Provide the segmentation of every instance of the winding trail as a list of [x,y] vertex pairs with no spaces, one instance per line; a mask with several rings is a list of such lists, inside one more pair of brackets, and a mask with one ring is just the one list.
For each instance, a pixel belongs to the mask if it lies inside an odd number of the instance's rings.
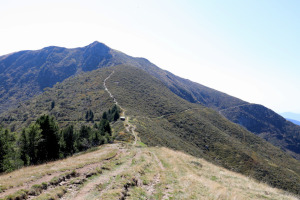
[[103,85],[105,89],[113,100],[116,105],[119,106],[122,112],[121,116],[122,115],[124,116],[126,120],[125,121],[125,129],[134,136],[135,139],[134,140],[133,145],[136,145],[138,139],[137,134],[137,132],[135,132],[136,126],[135,126],[130,123],[129,122],[129,117],[126,117],[125,113],[126,111],[127,110],[123,109],[117,101],[115,97],[113,95],[109,90],[106,85],[106,81],[115,73],[114,69],[111,74],[106,78],[105,79],[103,83]]

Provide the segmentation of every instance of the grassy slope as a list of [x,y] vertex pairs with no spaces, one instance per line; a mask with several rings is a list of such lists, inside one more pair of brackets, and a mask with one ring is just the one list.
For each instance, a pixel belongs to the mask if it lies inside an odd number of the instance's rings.
[[[142,140],[149,144],[156,145],[158,144],[186,151],[194,155],[203,157],[213,162],[218,163],[228,168],[254,177],[271,183],[279,187],[286,188],[293,188],[292,190],[299,192],[300,171],[299,162],[291,158],[275,147],[237,125],[233,124],[213,110],[185,101],[172,93],[159,81],[140,70],[124,66],[115,68],[116,72],[111,78],[108,83],[109,88],[121,105],[127,109],[131,115],[135,115]],[[118,86],[112,85],[118,80]]]
[[[112,51],[113,59],[121,61],[121,63],[125,63],[139,67],[164,83],[173,93],[186,100],[193,103],[197,103],[221,112],[226,118],[235,123],[240,124],[250,131],[265,139],[272,144],[280,148],[300,161],[300,145],[299,140],[300,134],[300,130],[299,126],[289,123],[279,115],[268,108],[243,101],[239,99],[205,86],[177,76],[167,71],[162,70],[147,60],[142,58],[134,58],[126,55],[120,52]],[[262,116],[260,113],[266,113]],[[248,123],[240,123],[244,121]],[[274,124],[274,118],[276,121]]]
[[[52,88],[47,89],[43,94],[36,97],[29,101],[20,104],[17,109],[15,109],[8,113],[1,114],[1,119],[3,125],[9,127],[14,130],[18,130],[36,120],[41,114],[50,114],[56,117],[56,118],[60,123],[60,125],[64,125],[75,122],[79,122],[84,123],[86,111],[90,109],[94,112],[95,117],[94,118],[96,121],[100,119],[102,113],[112,107],[113,103],[108,94],[104,89],[103,84],[104,79],[110,74],[110,70],[104,69],[99,73],[92,73],[84,74],[68,79],[64,82],[56,85]],[[50,104],[54,101],[56,106],[52,109]]]
[[[299,193],[300,173],[299,162],[288,156],[273,146],[237,125],[230,122],[216,112],[200,105],[190,103],[174,94],[160,81],[150,76],[146,72],[134,67],[119,66],[97,70],[69,79],[51,89],[5,116],[6,119],[24,119],[19,121],[6,122],[16,129],[30,122],[27,118],[33,120],[41,114],[46,113],[54,114],[61,125],[77,121],[81,121],[87,109],[91,108],[98,116],[103,111],[111,107],[112,101],[104,90],[102,81],[114,70],[116,71],[107,82],[108,87],[122,107],[127,110],[127,114],[131,116],[132,123],[136,125],[142,141],[150,145],[157,145],[169,147],[186,152],[198,157],[203,157],[208,160],[231,169],[270,183],[275,186]],[[57,103],[52,111],[50,105],[53,100]]]
[[[113,144],[103,146],[92,152],[78,155],[62,160],[41,165],[26,168],[7,174],[0,176],[0,182],[2,186],[12,187],[4,193],[0,193],[0,198],[4,198],[9,195],[14,196],[26,196],[32,199],[88,199],[90,200],[97,199],[178,199],[268,199],[293,200],[298,198],[281,190],[275,189],[263,183],[259,183],[254,180],[249,178],[214,165],[202,159],[185,154],[181,152],[171,150],[167,148],[155,147],[132,147],[131,145]],[[47,186],[41,189],[40,185]],[[67,173],[72,175],[67,177]]]
[[300,161],[300,127],[288,121],[276,113],[269,109],[261,105],[253,104],[248,104],[250,105],[245,105],[226,109],[221,111],[224,116],[230,120],[245,127],[250,131],[258,135],[274,145],[281,148]]

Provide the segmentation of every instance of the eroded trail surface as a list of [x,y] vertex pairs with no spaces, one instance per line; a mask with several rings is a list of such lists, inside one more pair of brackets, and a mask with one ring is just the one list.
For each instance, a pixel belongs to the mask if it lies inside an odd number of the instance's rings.
[[[201,159],[176,151],[165,148],[157,147],[140,147],[129,144],[118,143],[114,144],[103,145],[93,152],[84,153],[51,163],[23,169],[12,173],[0,176],[0,182],[2,186],[10,181],[3,181],[8,177],[14,177],[14,182],[10,182],[12,189],[8,189],[5,194],[9,194],[12,196],[3,196],[4,193],[0,193],[2,199],[32,199],[45,200],[56,199],[71,200],[76,199],[85,200],[94,200],[98,199],[109,200],[125,200],[146,199],[150,200],[179,199],[279,199],[293,200],[298,198],[283,191],[272,188],[265,184],[254,181],[249,178],[216,166]],[[37,177],[33,182],[23,181],[32,176]],[[21,190],[19,184],[26,186],[27,191]],[[39,180],[44,180],[44,184],[36,184]],[[50,181],[48,177],[55,175]],[[16,188],[20,190],[11,190]]]

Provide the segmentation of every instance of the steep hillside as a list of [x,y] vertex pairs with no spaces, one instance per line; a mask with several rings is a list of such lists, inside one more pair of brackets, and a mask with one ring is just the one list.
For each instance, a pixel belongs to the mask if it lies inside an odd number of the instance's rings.
[[176,151],[165,148],[153,147],[134,147],[124,144],[109,144],[101,147],[92,152],[78,155],[59,161],[37,166],[27,167],[11,173],[0,176],[0,184],[8,188],[5,192],[0,193],[0,198],[19,197],[23,199],[81,199],[87,199],[91,200],[96,199],[157,199],[161,200],[166,199],[253,199],[296,200],[297,196],[289,195],[284,191],[272,188],[264,183],[259,183],[252,179],[211,164],[204,160]]
[[254,104],[249,104],[226,109],[220,111],[225,117],[234,122],[241,125],[246,128],[250,131],[256,134],[265,139],[276,146],[281,148],[299,160],[300,160],[300,126],[297,126],[290,122],[271,110],[263,106]]
[[[4,124],[16,130],[29,123],[41,114],[48,113],[54,115],[62,126],[75,121],[85,123],[82,118],[88,108],[98,114],[111,107],[113,101],[106,91],[103,85],[104,79],[106,79],[106,85],[114,97],[130,117],[130,122],[135,125],[142,141],[149,145],[170,147],[174,149],[183,151],[198,157],[202,157],[212,162],[223,166],[234,171],[242,173],[273,185],[296,193],[300,193],[300,163],[260,138],[224,118],[215,111],[198,104],[193,104],[172,93],[161,81],[151,76],[147,73],[135,67],[121,65],[89,72],[67,80],[42,94],[9,113],[2,114],[1,118]],[[51,107],[52,102],[55,102],[55,107]]]

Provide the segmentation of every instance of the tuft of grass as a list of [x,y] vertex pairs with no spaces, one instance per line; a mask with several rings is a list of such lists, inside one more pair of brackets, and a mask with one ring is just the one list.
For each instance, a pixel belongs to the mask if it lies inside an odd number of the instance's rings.
[[23,200],[27,199],[29,191],[27,190],[21,189],[23,190],[20,190],[16,192],[13,194],[9,195],[4,198],[4,200],[21,200],[25,199]]
[[0,185],[0,193],[6,190],[8,188],[2,185]]
[[41,194],[43,190],[46,190],[48,186],[48,184],[44,182],[41,184],[36,184],[31,186],[31,189],[30,189],[28,194],[31,195],[36,196]]
[[42,194],[38,197],[33,200],[57,200],[61,198],[67,191],[65,187],[63,186],[59,187],[58,187],[51,191],[52,192]]

